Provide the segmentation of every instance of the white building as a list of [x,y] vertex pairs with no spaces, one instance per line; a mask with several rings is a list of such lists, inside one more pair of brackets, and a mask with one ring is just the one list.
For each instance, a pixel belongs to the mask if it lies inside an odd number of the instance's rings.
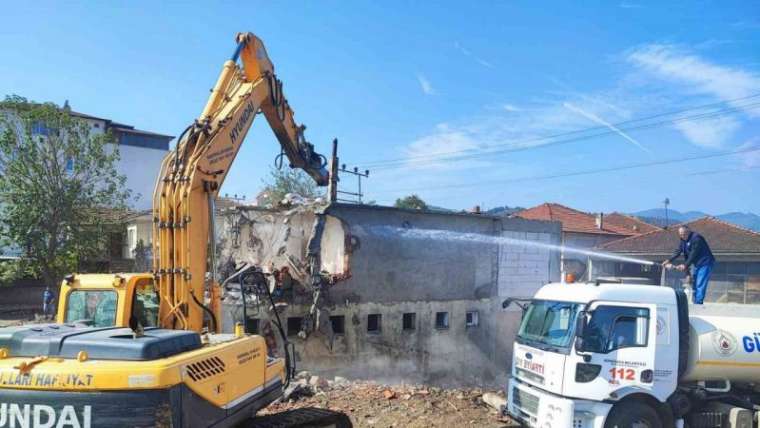
[[130,207],[138,211],[152,208],[152,196],[161,163],[169,150],[169,143],[175,137],[136,129],[132,126],[106,119],[72,111],[72,115],[82,118],[90,124],[94,133],[103,133],[110,130],[115,137],[119,147],[120,157],[117,167],[118,172],[126,177],[126,185],[132,192],[135,199],[130,201]]
[[[130,209],[135,212],[128,221],[129,227],[119,255],[112,254],[113,257],[133,258],[137,241],[142,240],[145,245],[150,245],[151,221],[149,212],[152,207],[152,196],[161,163],[169,150],[169,143],[175,137],[137,129],[132,126],[107,119],[70,110],[67,100],[63,108],[69,110],[71,115],[82,119],[89,124],[93,135],[102,134],[109,131],[113,134],[119,150],[120,158],[116,167],[118,173],[126,177],[126,187],[132,191],[132,198],[128,201]],[[13,258],[21,255],[20,250],[12,246],[0,248],[0,255]],[[46,135],[46,128],[42,125],[32,128],[32,133],[38,135]],[[22,129],[17,123],[17,132],[22,133]]]

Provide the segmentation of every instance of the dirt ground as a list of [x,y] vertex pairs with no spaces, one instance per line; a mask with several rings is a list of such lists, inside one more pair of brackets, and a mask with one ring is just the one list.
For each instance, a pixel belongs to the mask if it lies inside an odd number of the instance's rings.
[[273,404],[260,413],[267,414],[307,407],[313,407],[342,412],[348,415],[355,427],[446,427],[451,428],[468,426],[490,428],[520,426],[506,418],[501,417],[498,411],[484,402],[482,398],[485,392],[504,394],[498,391],[486,391],[479,389],[445,389],[415,385],[403,385],[391,386],[363,381],[350,381],[340,378],[328,381],[315,376],[305,375],[300,375],[295,390],[287,401]]
[[[273,404],[259,413],[270,414],[300,408],[313,408],[326,409],[347,414],[355,427],[407,427],[412,428],[435,427],[458,428],[467,426],[489,428],[517,427],[520,425],[507,418],[503,418],[496,409],[483,401],[483,397],[486,392],[503,396],[503,391],[491,391],[474,388],[448,389],[418,385],[386,385],[369,381],[351,381],[338,377],[330,380],[301,371],[288,391],[288,399]],[[36,322],[28,319],[0,319],[0,327]]]

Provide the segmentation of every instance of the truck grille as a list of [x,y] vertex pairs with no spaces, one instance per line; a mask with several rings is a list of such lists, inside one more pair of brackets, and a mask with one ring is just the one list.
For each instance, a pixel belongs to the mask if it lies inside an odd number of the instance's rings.
[[538,397],[534,395],[521,390],[516,387],[512,388],[512,401],[515,406],[520,409],[530,414],[534,415],[538,414],[539,401]]
[[518,377],[537,383],[544,386],[544,377],[540,375],[531,372],[520,368],[516,368],[516,373]]

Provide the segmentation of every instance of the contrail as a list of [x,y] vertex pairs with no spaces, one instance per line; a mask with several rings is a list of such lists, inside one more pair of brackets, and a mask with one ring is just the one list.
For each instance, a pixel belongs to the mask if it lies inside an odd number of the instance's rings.
[[568,109],[583,116],[592,121],[602,125],[608,128],[650,155],[653,153],[636,140],[612,124],[592,113],[586,111],[570,103],[566,102],[562,105]]

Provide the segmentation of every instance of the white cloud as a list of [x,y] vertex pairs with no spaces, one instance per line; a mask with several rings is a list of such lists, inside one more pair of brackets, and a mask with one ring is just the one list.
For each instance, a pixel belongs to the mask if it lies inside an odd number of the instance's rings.
[[[546,90],[540,98],[486,106],[479,114],[453,118],[448,123],[440,124],[399,150],[400,157],[389,164],[377,165],[378,169],[386,171],[402,169],[418,171],[424,169],[449,172],[497,165],[505,159],[502,153],[554,143],[558,140],[549,136],[591,128],[589,120],[612,131],[640,150],[650,153],[655,150],[654,142],[642,144],[626,127],[617,124],[624,121],[721,101],[727,101],[760,92],[760,77],[754,72],[712,63],[694,54],[686,53],[666,45],[649,45],[624,53],[631,72],[621,76],[606,89],[584,93],[558,83],[560,90]],[[713,110],[697,110],[674,116],[666,116],[665,120],[708,112],[704,117],[675,121],[669,125],[696,146],[711,149],[732,145],[735,136],[747,122],[755,119],[749,110],[741,110],[739,115],[709,115]],[[417,74],[423,92],[430,95],[437,92],[423,74]],[[472,56],[472,52],[457,43],[456,47],[463,55]],[[449,175],[431,174],[444,180]],[[738,109],[744,104],[735,103]]]
[[[490,110],[484,115],[466,118],[455,124],[449,123],[439,124],[430,132],[415,140],[402,150],[405,161],[401,166],[406,168],[423,169],[459,169],[480,168],[502,162],[497,156],[505,151],[518,150],[544,145],[556,141],[556,138],[547,138],[548,135],[588,128],[588,118],[567,109],[560,102],[535,103],[525,109],[506,104],[501,110]],[[600,97],[586,97],[587,99],[573,98],[575,105],[584,105],[583,109],[594,114],[602,114],[618,120],[622,117],[616,110],[626,112]]]
[[706,148],[721,148],[734,134],[741,126],[740,122],[734,118],[729,116],[722,116],[699,120],[678,122],[672,125],[678,130],[690,141],[695,145]]
[[624,132],[614,125],[608,122],[595,114],[582,109],[568,102],[566,102],[562,105],[569,110],[577,113],[596,123],[606,127],[614,132],[646,153],[651,154],[652,152],[635,139]]
[[[749,118],[760,117],[760,111],[746,108],[747,102],[740,99],[756,95],[760,90],[760,74],[749,70],[714,63],[700,56],[671,45],[659,44],[649,44],[629,51],[626,56],[626,61],[655,80],[677,85],[672,90],[680,93],[683,97],[694,96],[707,97],[714,102],[719,101],[725,102]],[[712,148],[719,148],[731,139],[742,123],[741,118],[736,116],[720,116],[704,118],[693,121],[675,123],[674,128],[681,132],[690,142],[701,147]]]
[[699,94],[712,96],[722,101],[729,101],[750,96],[760,92],[760,75],[743,69],[715,64],[699,56],[685,52],[671,45],[651,44],[632,50],[627,56],[627,60],[637,67],[659,78],[679,84]]
[[418,81],[422,90],[424,94],[429,95],[436,95],[436,92],[431,83],[422,73],[418,73],[417,76]]
[[758,150],[749,151],[741,154],[742,168],[749,169],[760,168],[760,138],[755,138],[746,142],[739,147],[739,150],[746,150],[756,149]]
[[[463,153],[480,147],[476,140],[477,134],[463,127],[452,127],[448,124],[443,123],[436,125],[434,131],[417,139],[404,148],[404,154],[415,168],[428,169],[437,169],[445,167],[449,168],[453,165],[452,162],[444,159],[436,159],[435,156],[445,156],[451,153]],[[457,168],[467,168],[473,166],[473,162],[457,162]]]

